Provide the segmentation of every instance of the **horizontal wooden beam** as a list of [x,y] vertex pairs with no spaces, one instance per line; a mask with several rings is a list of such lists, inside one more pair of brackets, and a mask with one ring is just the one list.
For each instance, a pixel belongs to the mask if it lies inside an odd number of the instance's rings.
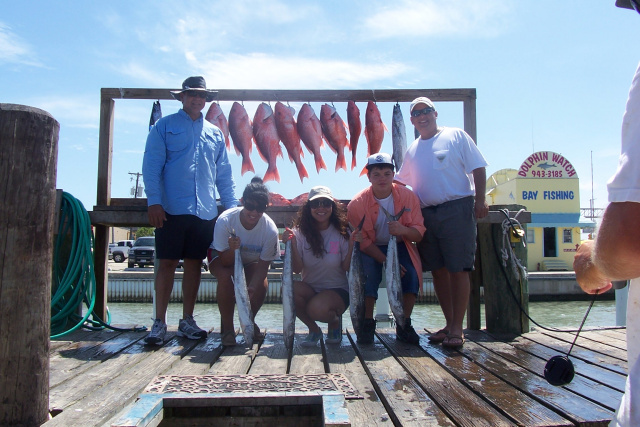
[[[364,102],[368,101],[383,102],[410,102],[417,97],[426,96],[436,102],[457,102],[476,99],[476,88],[459,88],[457,89],[392,89],[380,90],[372,89],[350,90],[255,90],[233,89],[221,89],[217,91],[216,101],[268,101],[299,102],[344,102],[351,101]],[[102,98],[117,99],[174,99],[169,91],[178,89],[111,88],[102,88],[101,92]]]

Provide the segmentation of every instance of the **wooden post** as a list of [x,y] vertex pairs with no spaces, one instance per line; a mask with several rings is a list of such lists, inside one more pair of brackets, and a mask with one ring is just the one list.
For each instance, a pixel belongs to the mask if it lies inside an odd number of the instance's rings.
[[48,419],[50,309],[53,248],[52,240],[55,209],[55,193],[59,123],[48,113],[33,107],[11,104],[0,104],[0,201],[0,282],[0,376],[2,383],[0,390],[0,425],[40,425]]
[[[502,214],[502,220],[479,223],[478,228],[482,269],[482,280],[484,288],[484,293],[486,328],[488,332],[522,334],[529,331],[529,320],[523,312],[528,313],[528,281],[526,277],[518,278],[512,268],[509,259],[505,268],[502,263],[502,250],[505,246],[501,221],[507,218]],[[527,267],[527,251],[520,242],[513,245],[514,253],[523,266]],[[507,209],[513,213],[519,211],[524,206],[516,205],[490,205],[490,211],[496,211]],[[526,225],[522,223],[525,234],[526,232]]]

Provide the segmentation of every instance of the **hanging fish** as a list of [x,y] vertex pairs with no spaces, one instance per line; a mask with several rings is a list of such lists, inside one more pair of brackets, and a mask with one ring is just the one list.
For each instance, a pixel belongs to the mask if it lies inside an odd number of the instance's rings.
[[334,107],[328,104],[324,104],[321,108],[320,120],[324,136],[327,141],[329,146],[337,155],[335,171],[342,169],[347,170],[345,157],[344,154],[344,148],[349,147],[349,143],[347,139],[347,132],[345,123],[339,115]]
[[161,107],[159,100],[153,103],[152,110],[150,117],[149,126],[149,130],[152,130],[151,129],[160,118],[162,118],[162,114]]
[[272,108],[267,104],[263,102],[258,107],[254,116],[253,125],[253,133],[258,151],[262,159],[267,162],[268,166],[263,179],[266,182],[272,180],[280,182],[280,178],[276,163],[277,156],[283,157],[280,141],[276,127],[274,114]]
[[393,153],[392,155],[396,171],[399,170],[402,165],[407,146],[406,129],[399,103],[396,103],[393,109],[392,122],[392,137]]
[[289,158],[296,166],[301,182],[303,182],[303,178],[308,178],[308,174],[304,165],[301,159],[303,152],[301,146],[301,142],[294,116],[295,111],[291,106],[286,106],[278,101],[275,106],[275,121],[278,135],[288,153]]
[[[386,257],[385,266],[385,276],[386,286],[390,308],[398,325],[403,329],[405,322],[400,267],[398,258],[397,239],[396,235],[391,235],[389,240]],[[403,207],[396,215],[392,215],[381,206],[380,207],[388,221],[396,221],[401,217],[404,212],[410,210]]]
[[255,172],[250,156],[252,150],[253,132],[251,122],[245,109],[240,103],[234,102],[230,111],[229,120],[229,132],[233,142],[234,148],[237,154],[242,156],[241,176],[248,171]]
[[227,119],[224,114],[219,104],[214,101],[210,106],[205,117],[205,119],[219,128],[222,132],[225,138],[225,144],[228,151],[230,149],[229,126]]
[[292,350],[293,346],[295,330],[295,322],[296,318],[293,288],[292,248],[292,244],[291,240],[285,241],[285,251],[283,267],[283,271],[281,285],[282,291],[283,319],[283,330],[285,347],[289,350]]
[[352,159],[351,170],[355,169],[356,163],[356,151],[358,142],[362,129],[360,117],[360,112],[357,106],[354,101],[348,101],[347,110],[347,120],[349,132],[350,137],[349,142],[350,149],[352,153]]
[[319,173],[321,169],[327,169],[326,165],[321,155],[320,150],[323,145],[323,137],[321,124],[313,109],[310,104],[304,103],[298,113],[297,122],[297,129],[302,141],[306,145],[307,149],[314,157],[317,172]]
[[[384,137],[384,132],[388,130],[381,119],[380,111],[375,103],[370,100],[367,105],[367,108],[365,116],[365,127],[364,132],[368,146],[368,156],[378,153],[380,151]],[[367,173],[366,166],[361,172],[361,176]]]

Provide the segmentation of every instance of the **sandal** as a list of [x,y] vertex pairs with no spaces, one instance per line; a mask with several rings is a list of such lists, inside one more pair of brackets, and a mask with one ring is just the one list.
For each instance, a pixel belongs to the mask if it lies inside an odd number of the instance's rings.
[[463,346],[465,342],[465,339],[463,335],[459,336],[453,335],[448,335],[444,341],[442,343],[443,347],[452,348],[459,348]]
[[433,343],[442,343],[447,337],[449,333],[448,329],[442,329],[433,334],[428,337],[428,340]]
[[236,345],[235,335],[235,331],[228,331],[224,333],[223,333],[221,341],[223,346],[226,347],[231,347]]

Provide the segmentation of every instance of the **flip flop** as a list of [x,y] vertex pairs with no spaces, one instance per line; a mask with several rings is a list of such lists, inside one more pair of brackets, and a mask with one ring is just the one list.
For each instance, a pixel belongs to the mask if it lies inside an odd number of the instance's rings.
[[433,343],[442,343],[447,337],[449,333],[449,331],[445,329],[441,329],[428,337],[428,340]]
[[443,347],[452,348],[459,348],[463,346],[465,342],[465,340],[464,336],[462,336],[448,335],[444,341],[443,340],[442,345]]

